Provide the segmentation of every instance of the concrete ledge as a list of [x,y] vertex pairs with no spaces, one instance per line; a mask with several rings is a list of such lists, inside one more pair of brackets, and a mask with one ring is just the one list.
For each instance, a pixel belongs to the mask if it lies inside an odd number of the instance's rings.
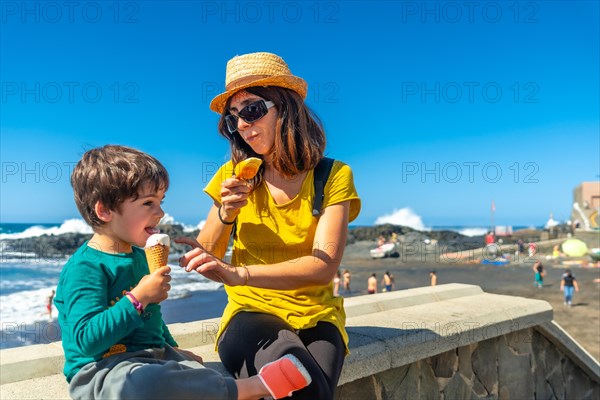
[[347,327],[351,340],[351,354],[347,357],[340,381],[340,385],[445,352],[452,349],[529,328],[552,320],[552,310],[550,305],[544,301],[490,294],[479,292],[479,294],[457,297],[433,303],[427,303],[349,318]]
[[[459,284],[434,286],[351,298],[345,300],[351,354],[346,358],[339,384],[343,385],[458,348],[515,332],[519,335],[530,331],[534,327],[576,361],[587,374],[598,376],[598,363],[557,325],[552,322],[552,308],[544,301],[484,293],[478,286]],[[62,371],[63,358],[60,342],[49,345],[39,345],[0,351],[0,372],[1,376],[0,399],[42,398],[55,399],[68,398],[67,386]],[[183,324],[170,324],[169,329],[180,345],[201,355],[207,367],[225,372],[214,349],[214,340],[220,319],[213,319]]]
[[484,293],[480,287],[472,285],[458,284],[447,284],[434,287],[425,287],[387,293],[381,293],[372,295],[355,297],[345,299],[344,306],[347,318],[349,319],[356,316],[364,315],[417,305],[433,303],[455,298],[477,295]]
[[53,400],[62,399],[70,399],[68,392],[68,385],[63,374],[61,373],[52,375],[5,384],[0,385],[0,398],[5,400],[39,399],[49,399]]
[[220,318],[209,319],[186,323],[179,323],[169,324],[169,330],[181,348],[186,348],[186,349],[203,345],[214,344],[220,323]]
[[573,362],[590,376],[595,382],[600,384],[600,364],[592,356],[555,321],[551,321],[534,327],[540,333],[561,351],[567,355]]
[[48,344],[44,344],[0,350],[0,384],[10,383],[27,379],[42,377],[59,373],[62,373],[64,362],[64,355],[61,341]]

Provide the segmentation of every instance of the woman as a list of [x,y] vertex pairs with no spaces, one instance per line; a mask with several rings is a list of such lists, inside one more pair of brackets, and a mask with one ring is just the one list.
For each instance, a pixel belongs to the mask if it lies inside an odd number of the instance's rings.
[[575,277],[568,268],[563,275],[560,286],[560,290],[564,292],[564,305],[571,307],[572,305],[573,292],[574,290],[578,292],[579,288]]
[[[204,190],[215,202],[196,241],[182,240],[195,247],[182,257],[180,264],[188,271],[195,270],[210,279],[224,283],[228,297],[216,345],[223,364],[235,377],[255,376],[263,365],[286,354],[293,354],[304,364],[312,379],[312,384],[294,394],[293,398],[333,399],[348,343],[342,297],[333,297],[333,278],[340,264],[346,241],[348,223],[356,218],[360,210],[360,201],[355,189],[351,169],[339,161],[335,162],[324,189],[321,217],[313,217],[314,169],[323,157],[326,141],[321,124],[304,103],[307,90],[306,82],[292,74],[287,65],[280,57],[269,53],[254,53],[235,57],[227,63],[226,92],[213,98],[211,109],[221,114],[218,130],[230,142],[232,159],[220,168]],[[234,165],[250,157],[259,157],[263,162],[257,176],[247,181],[232,176]],[[228,264],[222,260],[232,233],[234,238],[232,261]]]

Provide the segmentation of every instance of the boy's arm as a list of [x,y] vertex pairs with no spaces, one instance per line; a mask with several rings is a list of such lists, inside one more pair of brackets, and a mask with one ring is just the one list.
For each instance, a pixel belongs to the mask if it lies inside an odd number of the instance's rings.
[[177,343],[171,334],[163,319],[162,323],[163,327],[163,336],[167,344],[168,344],[173,347],[178,347],[178,345]]
[[114,299],[108,299],[109,278],[103,269],[99,266],[86,263],[81,263],[71,266],[71,274],[61,282],[64,295],[65,318],[64,323],[67,336],[63,336],[63,340],[67,340],[75,344],[81,353],[91,357],[102,353],[137,328],[143,325],[143,321],[130,300],[125,296]]

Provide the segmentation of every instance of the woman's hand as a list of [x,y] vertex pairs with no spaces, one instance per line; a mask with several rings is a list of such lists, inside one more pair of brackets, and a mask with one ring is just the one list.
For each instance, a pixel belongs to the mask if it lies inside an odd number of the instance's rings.
[[190,238],[183,237],[181,238],[176,238],[175,242],[189,245],[194,247],[180,258],[179,263],[187,272],[195,271],[203,275],[208,279],[231,286],[243,285],[247,281],[244,272],[239,272],[245,268],[236,268],[216,257],[207,251],[195,240]]
[[239,213],[241,208],[245,206],[248,202],[247,198],[251,190],[251,186],[247,181],[239,179],[235,177],[231,177],[222,182],[220,196],[221,194],[221,209],[219,210],[221,219],[227,222],[233,222]]

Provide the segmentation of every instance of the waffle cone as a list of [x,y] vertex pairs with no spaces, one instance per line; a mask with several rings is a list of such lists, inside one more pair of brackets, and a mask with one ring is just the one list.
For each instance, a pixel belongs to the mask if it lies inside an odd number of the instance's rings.
[[150,272],[150,273],[154,273],[158,269],[162,267],[167,265],[167,263],[170,247],[159,244],[156,245],[145,249],[144,248]]

